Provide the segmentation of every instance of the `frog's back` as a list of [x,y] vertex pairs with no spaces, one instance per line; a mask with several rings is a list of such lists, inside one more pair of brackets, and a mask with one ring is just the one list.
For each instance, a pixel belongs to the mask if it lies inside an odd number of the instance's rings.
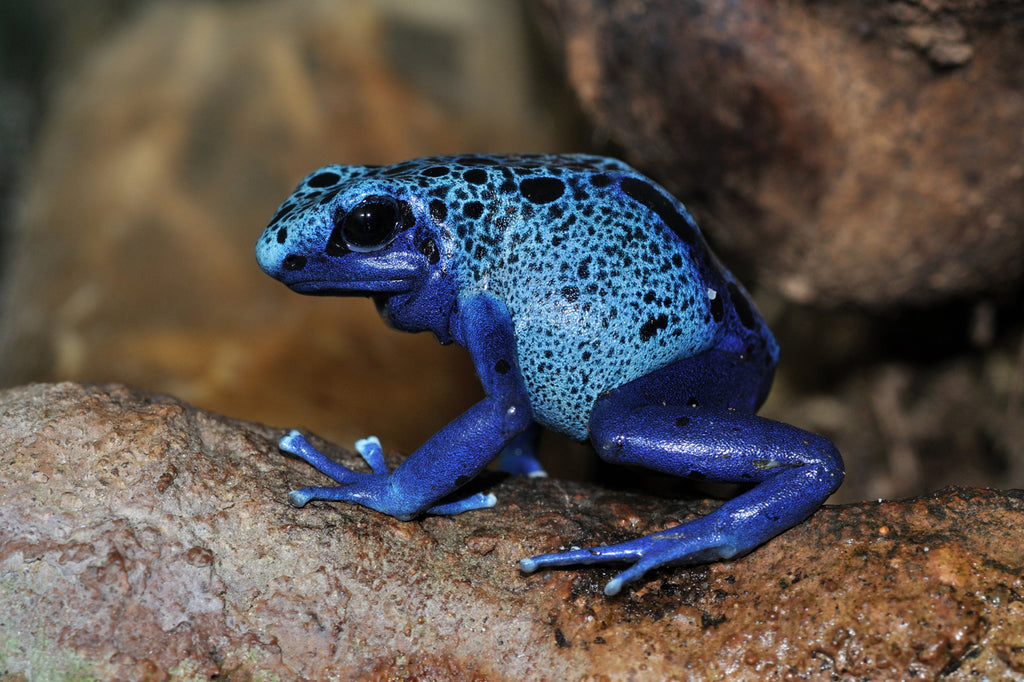
[[421,159],[414,170],[422,176],[437,178],[428,191],[432,217],[453,229],[461,296],[486,291],[505,302],[514,323],[519,361],[537,421],[579,439],[586,438],[590,410],[600,394],[673,362],[715,347],[762,357],[766,372],[773,370],[777,351],[770,333],[739,285],[718,264],[686,210],[666,192],[628,166],[613,159],[581,155],[473,156]]

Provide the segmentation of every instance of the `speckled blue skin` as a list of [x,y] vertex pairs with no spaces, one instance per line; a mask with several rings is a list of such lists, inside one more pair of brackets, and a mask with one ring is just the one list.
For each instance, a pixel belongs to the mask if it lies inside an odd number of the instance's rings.
[[328,166],[308,176],[282,205],[256,245],[261,269],[299,293],[371,296],[388,324],[406,331],[432,331],[441,343],[455,342],[469,350],[487,396],[432,437],[393,472],[386,470],[376,438],[356,444],[372,473],[354,472],[322,456],[295,430],[282,439],[281,448],[305,459],[341,485],[295,491],[289,497],[297,507],[313,499],[352,501],[405,520],[423,513],[448,514],[494,506],[491,494],[452,500],[452,494],[500,455],[502,468],[516,473],[543,474],[532,453],[538,424],[592,444],[603,459],[678,475],[755,485],[708,516],[626,543],[539,556],[520,562],[526,573],[547,566],[618,561],[632,564],[605,587],[609,595],[656,566],[713,561],[747,552],[810,515],[842,483],[843,465],[835,448],[825,438],[754,415],[769,391],[778,353],[776,342],[744,290],[715,259],[685,208],[662,188],[618,160],[582,155],[466,156],[419,159],[385,167]]

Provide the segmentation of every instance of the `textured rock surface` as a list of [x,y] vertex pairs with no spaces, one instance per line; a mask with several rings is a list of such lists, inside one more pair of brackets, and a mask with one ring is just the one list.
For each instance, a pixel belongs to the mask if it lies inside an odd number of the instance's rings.
[[585,109],[637,162],[706,214],[703,225],[753,264],[763,280],[797,301],[831,304],[850,302],[872,305],[919,303],[1007,287],[1024,273],[1024,63],[1024,3],[967,0],[856,2],[796,2],[700,0],[534,0],[548,18],[548,32],[565,61],[567,73]]
[[[954,488],[917,500],[826,508],[797,528],[738,561],[660,572],[647,583],[610,600],[599,592],[611,569],[564,570],[523,577],[515,568],[518,557],[567,545],[623,539],[709,509],[708,503],[667,501],[551,480],[497,479],[488,482],[500,501],[494,510],[402,523],[361,508],[333,504],[293,510],[284,500],[288,489],[322,480],[309,467],[278,452],[273,443],[280,431],[204,413],[173,399],[113,386],[31,385],[0,393],[0,673],[38,678],[95,676],[108,679],[279,675],[284,679],[599,679],[704,677],[722,679],[949,678],[1024,676],[1024,542],[1024,495]],[[332,454],[353,465],[352,453],[332,447]]]

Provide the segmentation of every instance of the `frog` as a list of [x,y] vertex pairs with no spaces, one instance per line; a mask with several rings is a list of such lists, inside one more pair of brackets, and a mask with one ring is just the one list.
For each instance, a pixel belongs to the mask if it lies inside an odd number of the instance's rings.
[[545,568],[624,563],[603,589],[609,597],[658,568],[708,563],[740,557],[810,517],[842,483],[845,465],[828,438],[756,414],[769,393],[779,356],[779,346],[747,291],[714,255],[687,208],[664,188],[623,161],[589,154],[465,154],[419,158],[390,165],[328,165],[309,174],[278,208],[256,244],[256,258],[263,271],[299,294],[370,297],[384,321],[396,330],[432,333],[441,344],[455,343],[468,351],[485,396],[431,437],[391,471],[385,463],[380,439],[369,437],[355,444],[369,471],[356,471],[321,454],[298,429],[287,432],[278,445],[332,479],[335,485],[294,490],[288,500],[297,508],[314,500],[355,503],[405,521],[425,515],[452,515],[496,506],[494,494],[460,492],[493,462],[509,473],[543,476],[536,453],[538,432],[547,429],[590,444],[603,461],[696,480],[741,484],[742,491],[706,515],[623,542],[565,549],[520,560],[519,567],[526,575]]

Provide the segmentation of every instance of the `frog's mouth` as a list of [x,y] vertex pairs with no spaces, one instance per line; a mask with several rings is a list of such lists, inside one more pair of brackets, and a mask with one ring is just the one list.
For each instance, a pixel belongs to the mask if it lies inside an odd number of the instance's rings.
[[411,292],[414,288],[414,279],[393,279],[387,280],[356,282],[349,281],[338,283],[320,280],[309,280],[285,283],[291,290],[305,295],[324,296],[367,296],[388,295]]
[[422,259],[404,254],[393,254],[386,260],[357,254],[362,258],[354,258],[352,253],[342,268],[334,261],[319,261],[304,262],[301,268],[282,267],[273,275],[292,290],[307,295],[363,296],[378,294],[398,294],[413,291],[425,273],[425,264]]

